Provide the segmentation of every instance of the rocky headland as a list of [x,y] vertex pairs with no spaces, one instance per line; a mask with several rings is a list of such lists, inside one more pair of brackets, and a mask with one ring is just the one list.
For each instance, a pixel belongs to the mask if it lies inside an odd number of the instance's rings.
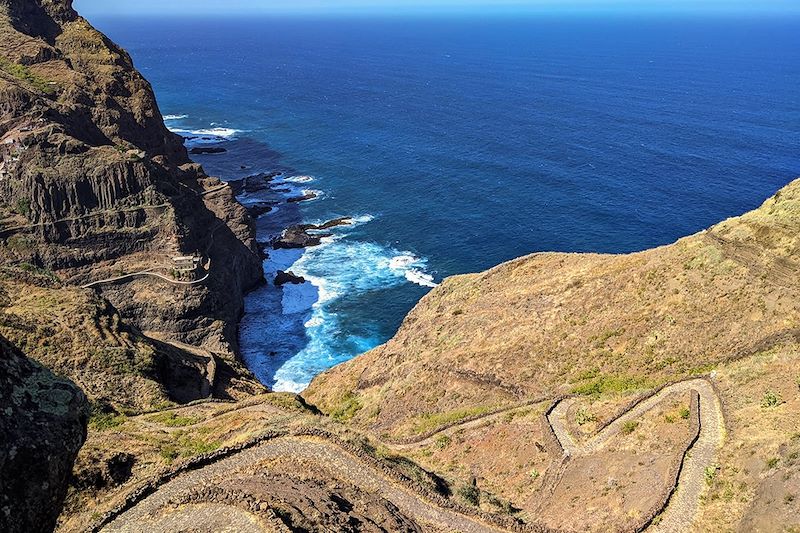
[[[126,53],[80,18],[68,0],[0,0],[0,451],[0,530],[5,531],[387,531],[793,531],[800,527],[800,373],[800,180],[789,184],[759,208],[667,246],[626,255],[544,253],[520,258],[483,273],[452,277],[422,299],[390,342],[317,377],[302,396],[267,392],[236,359],[236,326],[245,292],[264,280],[253,220],[234,197],[282,187],[274,172],[224,184],[190,161],[181,138],[166,130],[152,91]],[[294,224],[269,244],[276,248],[316,247],[349,217],[318,224]],[[304,281],[286,270],[272,280],[277,284]],[[312,197],[284,195],[280,209]],[[273,203],[251,205],[251,215],[266,214]]]

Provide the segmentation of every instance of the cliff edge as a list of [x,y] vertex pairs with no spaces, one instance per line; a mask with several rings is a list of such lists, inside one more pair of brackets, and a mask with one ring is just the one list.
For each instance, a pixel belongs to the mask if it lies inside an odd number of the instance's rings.
[[[164,399],[183,401],[209,396],[236,397],[261,388],[236,360],[238,319],[242,311],[244,293],[262,280],[261,257],[256,245],[253,223],[227,186],[191,162],[180,138],[166,129],[150,84],[134,68],[130,56],[77,14],[69,0],[0,1],[0,255],[8,271],[3,288],[16,307],[0,324],[0,330],[13,340],[28,343],[24,350],[91,387],[126,367],[161,386]],[[65,316],[109,316],[110,322],[95,320],[90,329],[114,334],[98,336],[112,341],[97,346],[76,344],[77,353],[54,355],[42,347],[41,335],[30,335],[31,322],[43,327],[48,317],[36,315],[37,308],[20,306],[16,295],[34,294],[62,301]],[[167,374],[180,377],[185,386],[179,392],[160,378]],[[58,332],[73,338],[81,337],[74,325],[64,325]],[[137,387],[130,387],[120,397],[135,398]]]

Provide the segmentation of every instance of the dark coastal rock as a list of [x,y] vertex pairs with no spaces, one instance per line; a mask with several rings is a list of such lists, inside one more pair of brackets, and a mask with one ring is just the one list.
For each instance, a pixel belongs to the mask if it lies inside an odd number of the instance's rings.
[[89,414],[88,403],[82,391],[69,380],[57,376],[42,366],[29,359],[0,336],[0,531],[11,533],[54,530],[66,493],[68,480],[77,454],[86,439],[86,428]]
[[227,149],[220,147],[194,147],[189,150],[189,153],[193,155],[214,154],[218,154],[227,152]]
[[249,215],[254,218],[257,218],[264,214],[268,213],[273,210],[273,205],[269,202],[259,202],[252,204],[248,205],[245,207]]
[[322,231],[335,227],[345,225],[352,223],[352,219],[348,217],[341,217],[324,223],[320,225],[310,224],[303,224],[292,226],[286,229],[280,237],[272,241],[273,248],[278,249],[292,249],[318,246],[324,238],[332,236],[332,233],[319,233]]
[[261,173],[234,180],[227,181],[234,191],[234,195],[238,195],[243,192],[252,193],[260,192],[269,189],[272,179],[280,173]]
[[295,274],[289,271],[283,271],[279,270],[274,280],[274,286],[280,286],[288,283],[293,284],[302,284],[306,281],[304,277],[295,275]]
[[333,235],[329,233],[316,233],[312,234],[308,232],[316,230],[317,226],[306,224],[288,227],[279,238],[275,239],[272,243],[273,248],[278,249],[291,249],[311,247],[321,244],[322,239]]
[[297,203],[305,201],[309,201],[317,198],[319,196],[315,192],[309,191],[300,196],[296,197],[292,197],[287,199],[287,203]]
[[340,217],[326,222],[321,225],[314,226],[313,230],[314,229],[319,230],[324,230],[329,229],[335,227],[349,225],[353,222],[351,217]]

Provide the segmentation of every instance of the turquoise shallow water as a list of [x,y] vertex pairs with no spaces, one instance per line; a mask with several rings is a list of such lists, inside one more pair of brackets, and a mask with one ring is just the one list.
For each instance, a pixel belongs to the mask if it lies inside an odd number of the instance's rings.
[[131,52],[137,65],[153,84],[170,127],[187,134],[198,131],[229,149],[228,154],[196,157],[210,171],[228,179],[259,171],[282,170],[285,177],[312,176],[276,184],[277,190],[251,195],[244,202],[266,197],[278,201],[308,188],[322,192],[318,200],[280,209],[259,219],[260,238],[265,241],[287,224],[355,215],[358,224],[337,229],[325,245],[302,253],[279,251],[264,266],[268,273],[285,267],[310,279],[305,286],[265,287],[250,295],[240,334],[244,358],[267,385],[298,391],[314,374],[388,339],[417,300],[446,275],[482,270],[517,256],[543,250],[625,252],[667,243],[754,207],[800,172],[800,37],[795,20],[574,18],[412,19],[99,20],[95,23]]

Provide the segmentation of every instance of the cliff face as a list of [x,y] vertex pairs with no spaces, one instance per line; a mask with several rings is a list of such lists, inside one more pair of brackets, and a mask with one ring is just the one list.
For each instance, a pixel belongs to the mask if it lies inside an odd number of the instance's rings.
[[[69,0],[40,0],[25,2],[0,0],[0,236],[4,243],[0,252],[7,263],[26,264],[52,271],[70,284],[78,285],[131,272],[150,270],[186,281],[208,275],[206,282],[193,285],[172,284],[151,278],[98,286],[96,290],[111,302],[123,319],[139,330],[149,332],[165,340],[189,343],[222,355],[232,364],[236,346],[236,322],[241,312],[243,294],[262,279],[261,260],[254,238],[254,226],[231,192],[190,161],[180,137],[166,130],[149,83],[134,69],[130,56],[75,13]],[[173,257],[195,255],[207,272],[177,275]]]
[[86,427],[88,416],[88,405],[85,396],[74,384],[65,379],[57,377],[43,367],[31,361],[0,336],[0,402],[3,410],[0,416],[0,530],[10,533],[53,530],[67,490],[67,482],[78,451],[86,438]]

